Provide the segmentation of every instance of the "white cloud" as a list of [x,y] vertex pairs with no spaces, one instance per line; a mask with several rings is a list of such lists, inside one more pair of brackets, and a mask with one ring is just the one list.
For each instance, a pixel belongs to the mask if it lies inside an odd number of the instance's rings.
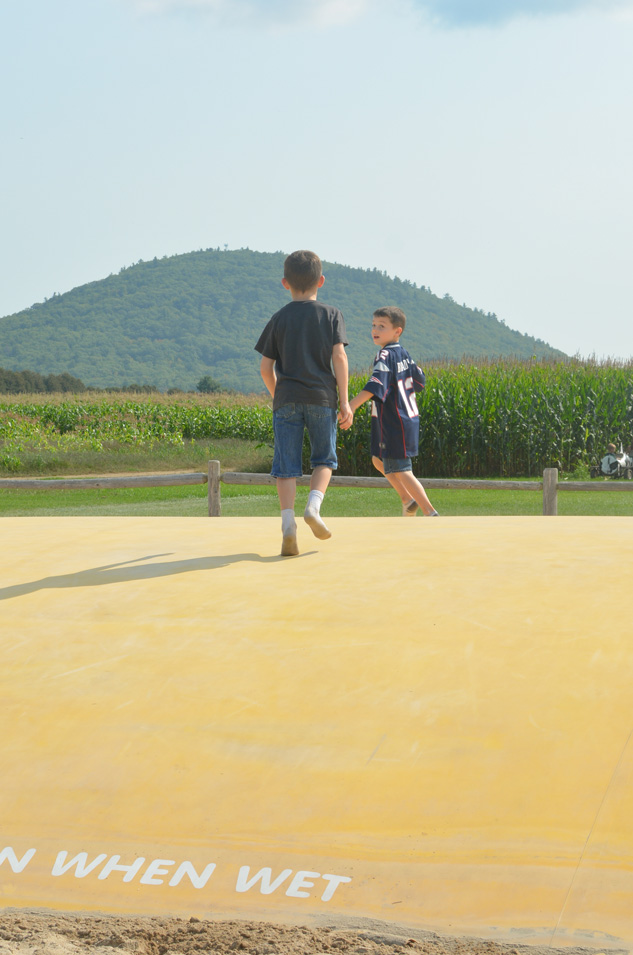
[[325,27],[340,25],[358,18],[367,8],[369,0],[131,0],[141,12],[153,14],[170,13],[200,14],[208,16],[219,22],[230,24],[250,22],[277,27],[285,25],[304,24]]
[[355,19],[363,13],[367,6],[366,0],[315,0],[313,5],[312,17],[315,23],[322,26],[329,26],[349,22]]

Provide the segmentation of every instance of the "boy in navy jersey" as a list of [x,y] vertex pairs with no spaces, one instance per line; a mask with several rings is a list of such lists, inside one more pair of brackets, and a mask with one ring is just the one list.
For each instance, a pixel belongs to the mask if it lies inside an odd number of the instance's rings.
[[[350,406],[353,413],[366,401],[372,400],[371,437],[372,463],[387,479],[401,497],[404,516],[415,516],[419,506],[426,516],[438,516],[421,484],[413,474],[411,460],[418,453],[419,435],[419,414],[414,393],[424,390],[425,375],[399,342],[407,320],[405,314],[398,307],[382,307],[374,312],[372,323],[372,339],[379,349],[370,378],[361,392],[351,400]],[[340,426],[344,429],[351,426],[340,416]]]

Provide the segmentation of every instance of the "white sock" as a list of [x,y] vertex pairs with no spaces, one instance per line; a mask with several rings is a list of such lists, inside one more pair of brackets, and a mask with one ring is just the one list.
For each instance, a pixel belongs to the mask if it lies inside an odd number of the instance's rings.
[[284,535],[289,532],[292,532],[296,527],[294,508],[281,509],[282,533]]
[[327,539],[331,536],[331,532],[324,523],[320,515],[320,507],[324,497],[323,491],[312,490],[309,495],[304,514],[304,520],[310,527],[317,538],[322,539]]
[[315,512],[319,514],[321,505],[324,499],[324,493],[317,490],[311,490],[308,497],[307,506],[313,511],[317,511]]
[[281,556],[297,556],[299,553],[297,541],[297,530],[294,511],[293,507],[288,509],[281,509],[282,527],[282,541]]

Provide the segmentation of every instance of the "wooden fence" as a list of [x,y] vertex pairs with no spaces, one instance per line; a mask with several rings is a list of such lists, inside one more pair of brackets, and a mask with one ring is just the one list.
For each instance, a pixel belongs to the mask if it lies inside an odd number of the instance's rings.
[[[210,517],[219,517],[221,513],[221,484],[234,485],[275,485],[277,480],[268,474],[237,472],[221,472],[219,461],[209,461],[208,472],[68,479],[0,479],[0,488],[29,489],[39,488],[54,489],[121,488],[173,486],[208,483],[208,513]],[[543,490],[543,515],[554,516],[558,513],[558,490],[614,492],[633,491],[633,482],[625,480],[598,480],[590,482],[558,481],[558,470],[554,468],[544,469],[542,481],[443,479],[423,479],[424,487],[430,489],[477,489],[533,491]],[[342,487],[381,488],[391,487],[386,478],[378,476],[365,477],[343,476],[333,475],[330,485]],[[296,480],[299,486],[310,486],[310,475],[304,475]]]

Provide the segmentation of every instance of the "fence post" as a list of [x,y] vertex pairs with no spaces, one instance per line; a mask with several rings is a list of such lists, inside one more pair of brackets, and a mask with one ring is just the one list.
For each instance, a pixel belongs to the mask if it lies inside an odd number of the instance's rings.
[[220,480],[220,462],[216,460],[208,461],[208,517],[219,517],[221,513]]
[[546,468],[543,472],[543,515],[548,516],[557,516],[557,498],[558,468]]

